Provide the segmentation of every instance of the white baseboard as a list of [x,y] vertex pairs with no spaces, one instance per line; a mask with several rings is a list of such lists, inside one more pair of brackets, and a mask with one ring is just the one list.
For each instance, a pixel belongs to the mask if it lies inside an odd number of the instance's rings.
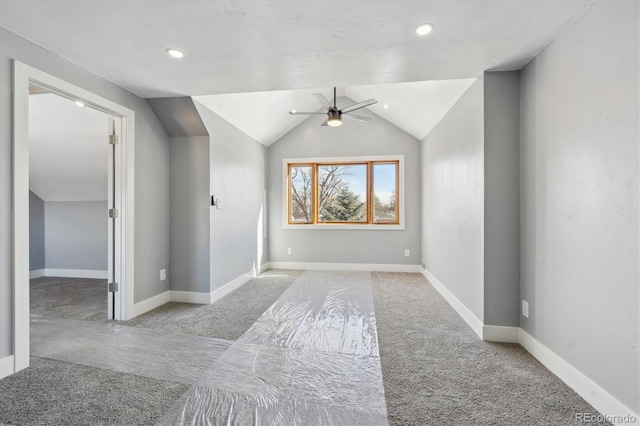
[[170,290],[137,303],[134,306],[132,318],[147,312],[169,302],[174,302],[200,304],[211,304],[225,296],[241,286],[253,278],[253,272],[248,272],[213,291],[209,293],[201,292],[175,291]]
[[519,343],[519,333],[520,329],[519,327],[499,326],[487,325],[483,325],[483,329],[481,338],[485,341],[499,342],[508,343]]
[[170,293],[170,301],[175,302],[183,303],[204,304],[210,304],[210,293],[199,292],[177,291],[172,290]]
[[310,262],[273,262],[269,262],[270,269],[305,270],[325,270],[348,271],[363,271],[386,272],[398,272],[421,273],[421,265],[384,264],[366,264],[344,263],[332,263]]
[[272,268],[270,262],[267,262],[263,264],[258,268],[257,274],[260,274]]
[[45,268],[44,271],[44,276],[49,277],[56,277],[77,278],[100,279],[108,279],[108,271],[104,270],[92,270],[70,269],[61,269]]
[[[610,422],[617,425],[640,425],[640,416],[574,367],[550,349],[520,328],[516,327],[509,327],[485,325],[437,279],[427,270],[423,268],[423,274],[427,279],[476,333],[482,340],[513,343],[518,343],[548,369],[574,390],[604,416]],[[598,413],[587,413],[596,415]]]
[[15,372],[14,361],[14,357],[15,356],[12,355],[1,358],[0,359],[0,379],[1,379],[10,375],[14,373]]
[[165,291],[165,292],[142,301],[134,304],[133,309],[133,315],[129,319],[137,316],[147,312],[160,306],[170,301],[170,291]]
[[231,281],[216,289],[210,293],[210,302],[208,303],[213,303],[240,287],[253,278],[253,272],[249,272]]
[[484,324],[452,293],[434,276],[426,269],[422,269],[422,272],[425,277],[442,296],[481,339],[483,338]]
[[36,269],[38,270],[34,270],[30,271],[29,276],[30,279],[32,279],[44,277],[46,276],[46,269]]
[[[610,422],[615,424],[636,425],[640,425],[640,415],[636,413],[570,364],[550,349],[523,330],[519,328],[519,344],[544,365],[548,369],[574,390],[597,410],[605,416],[611,416]],[[626,416],[635,418],[635,421],[616,421],[615,416]]]

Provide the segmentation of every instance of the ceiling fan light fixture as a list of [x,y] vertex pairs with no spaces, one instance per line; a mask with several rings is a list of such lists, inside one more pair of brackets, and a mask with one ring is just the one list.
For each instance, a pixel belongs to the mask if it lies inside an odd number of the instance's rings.
[[328,120],[327,124],[332,127],[337,127],[341,125],[342,125],[342,120],[339,118],[332,118]]
[[329,126],[336,127],[341,126],[342,122],[339,111],[331,110],[326,114],[328,114],[328,118],[327,123]]

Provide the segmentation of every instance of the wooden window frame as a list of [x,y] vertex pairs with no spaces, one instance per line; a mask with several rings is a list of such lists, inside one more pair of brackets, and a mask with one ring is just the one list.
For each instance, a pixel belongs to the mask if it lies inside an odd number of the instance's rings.
[[[284,160],[286,169],[285,190],[286,217],[285,225],[292,228],[301,227],[307,228],[312,227],[350,227],[355,228],[365,226],[369,229],[374,228],[397,228],[403,225],[403,217],[402,190],[401,186],[403,169],[402,164],[403,158],[398,157],[388,158],[381,157],[373,159],[359,160],[330,159],[314,161],[310,160],[304,161]],[[332,221],[320,222],[319,217],[319,168],[323,166],[366,166],[366,185],[367,189],[366,206],[366,221]],[[396,172],[395,192],[396,196],[395,220],[375,221],[375,197],[374,166],[383,164],[395,164]],[[292,192],[291,169],[295,167],[309,167],[311,171],[311,203],[312,209],[311,222],[302,222],[292,221]]]

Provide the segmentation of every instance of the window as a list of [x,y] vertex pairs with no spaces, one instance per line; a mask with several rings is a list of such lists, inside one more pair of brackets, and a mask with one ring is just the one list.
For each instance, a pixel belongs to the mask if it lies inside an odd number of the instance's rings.
[[319,225],[320,227],[330,225],[352,225],[356,227],[364,225],[400,225],[401,221],[399,198],[400,194],[400,186],[401,160],[394,158],[389,159],[332,161],[328,159],[321,161],[303,161],[297,162],[285,160],[286,180],[287,225]]

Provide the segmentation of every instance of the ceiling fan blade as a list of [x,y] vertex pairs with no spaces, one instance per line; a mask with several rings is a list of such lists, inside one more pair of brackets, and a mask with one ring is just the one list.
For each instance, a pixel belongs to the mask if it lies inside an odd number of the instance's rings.
[[343,118],[347,118],[353,120],[365,122],[371,121],[371,118],[367,117],[360,116],[348,114],[349,113],[344,113],[340,115]]
[[321,125],[322,126],[328,126],[328,119],[324,121]]
[[323,94],[319,93],[317,93],[313,95],[325,108],[329,109],[331,108],[331,104],[330,103]]
[[290,111],[289,114],[292,115],[313,115],[320,114],[325,115],[328,113],[324,112],[306,112],[294,111],[296,112]]
[[373,99],[369,99],[369,100],[364,101],[341,109],[340,112],[342,113],[346,113],[352,111],[369,106],[370,105],[377,103],[377,100]]

